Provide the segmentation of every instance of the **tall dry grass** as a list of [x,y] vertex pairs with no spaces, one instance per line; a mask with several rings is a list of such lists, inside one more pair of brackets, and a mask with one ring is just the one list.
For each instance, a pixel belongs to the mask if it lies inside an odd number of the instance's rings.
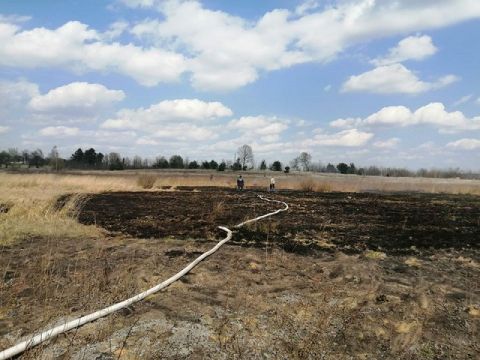
[[[12,174],[0,173],[0,204],[7,204],[8,211],[0,214],[0,244],[8,244],[28,238],[35,237],[51,237],[55,238],[66,237],[71,238],[89,236],[97,236],[101,233],[97,228],[80,224],[70,215],[75,214],[85,197],[85,194],[109,191],[129,191],[139,189],[133,178],[109,177],[39,174]],[[58,210],[57,201],[59,197],[67,194],[73,194],[62,208]]]
[[[66,237],[99,236],[100,230],[92,226],[80,225],[72,215],[78,209],[86,194],[113,191],[143,191],[151,186],[151,190],[172,189],[179,186],[206,186],[235,187],[236,173],[200,172],[196,173],[168,172],[126,172],[119,173],[104,172],[81,174],[18,174],[0,173],[0,245],[10,243],[34,236]],[[476,180],[374,177],[326,175],[310,174],[306,176],[302,174],[279,174],[247,173],[244,176],[247,188],[268,188],[270,176],[275,176],[277,189],[286,189],[323,192],[334,191],[347,192],[380,191],[390,192],[399,191],[416,191],[432,193],[469,194],[480,195],[480,181]],[[61,210],[56,208],[58,198],[66,194],[75,194]]]

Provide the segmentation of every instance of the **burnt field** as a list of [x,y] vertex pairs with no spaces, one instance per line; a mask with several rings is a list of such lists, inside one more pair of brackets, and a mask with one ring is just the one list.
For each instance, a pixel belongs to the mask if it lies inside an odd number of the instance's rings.
[[[324,193],[281,191],[266,196],[287,202],[290,207],[288,211],[235,231],[232,240],[181,279],[162,291],[118,312],[60,336],[21,355],[20,359],[249,359],[253,358],[290,359],[480,359],[480,197],[461,195],[425,194]],[[78,221],[105,229],[99,236],[75,238],[36,236],[0,248],[0,350],[11,346],[24,336],[118,302],[163,281],[181,269],[225,235],[217,226],[222,225],[232,228],[235,224],[277,209],[279,205],[262,201],[254,190],[238,193],[227,188],[183,188],[173,191],[149,192],[115,192],[87,195],[78,214]],[[69,199],[63,195],[55,204],[58,212]]]
[[[422,194],[324,193],[283,191],[272,195],[275,199],[287,202],[290,206],[290,210],[275,217],[241,230],[234,236],[232,243],[248,246],[263,246],[267,240],[290,252],[307,254],[317,251],[340,250],[347,253],[360,253],[366,250],[381,251],[390,254],[414,254],[420,252],[430,252],[436,249],[467,249],[480,247],[480,198],[466,195]],[[118,232],[141,238],[212,239],[222,235],[215,229],[219,225],[230,227],[247,219],[275,210],[275,204],[264,202],[257,197],[258,192],[252,191],[240,192],[212,188],[195,191],[184,187],[182,191],[171,192],[109,193],[92,195],[83,207],[78,220],[85,224],[96,224],[112,232]]]

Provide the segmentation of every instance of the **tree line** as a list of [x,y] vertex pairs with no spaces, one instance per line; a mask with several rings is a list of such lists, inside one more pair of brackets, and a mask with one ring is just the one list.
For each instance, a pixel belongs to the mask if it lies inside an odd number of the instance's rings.
[[116,170],[135,169],[198,169],[222,171],[231,170],[236,171],[259,170],[264,171],[268,170],[288,173],[292,171],[301,172],[312,172],[375,176],[408,177],[454,178],[479,179],[480,175],[475,173],[462,171],[458,168],[445,170],[433,169],[421,169],[414,171],[403,168],[370,166],[366,167],[357,167],[353,162],[347,163],[341,162],[337,164],[313,162],[311,154],[302,152],[288,163],[282,163],[279,159],[267,164],[267,160],[262,160],[257,164],[254,157],[253,150],[250,145],[243,145],[236,150],[233,160],[222,160],[218,162],[216,160],[204,161],[190,160],[179,155],[173,155],[168,158],[160,155],[153,159],[138,156],[130,157],[123,157],[119,152],[101,153],[92,148],[84,149],[79,148],[68,158],[61,158],[55,145],[46,156],[41,149],[19,151],[15,148],[0,151],[0,167],[9,168],[32,167],[37,168],[48,167],[53,170],[70,169]]

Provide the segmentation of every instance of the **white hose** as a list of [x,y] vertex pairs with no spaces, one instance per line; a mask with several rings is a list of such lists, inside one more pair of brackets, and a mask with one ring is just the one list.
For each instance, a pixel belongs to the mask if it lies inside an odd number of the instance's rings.
[[[103,309],[76,319],[66,323],[47,330],[37,335],[33,336],[28,340],[24,341],[1,352],[0,353],[0,360],[4,360],[19,354],[30,348],[35,346],[60,334],[88,323],[103,317],[139,301],[165,288],[185,275],[195,267],[200,262],[217,251],[221,246],[232,238],[232,231],[225,227],[219,226],[220,229],[227,232],[227,236],[219,242],[211,249],[198,257],[179,272],[163,282],[141,293],[121,302],[114,304]],[[259,195],[262,200],[284,204],[285,208],[242,222],[234,227],[239,228],[249,223],[257,221],[267,217],[275,215],[283,211],[288,210],[288,204],[280,201],[267,199]]]

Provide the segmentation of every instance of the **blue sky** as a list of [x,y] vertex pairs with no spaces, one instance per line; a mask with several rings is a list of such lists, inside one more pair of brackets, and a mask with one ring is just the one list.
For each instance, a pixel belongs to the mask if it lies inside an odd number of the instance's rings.
[[0,148],[42,149],[47,153],[56,144],[62,155],[68,156],[78,147],[94,147],[99,151],[151,157],[178,154],[194,159],[232,159],[237,148],[244,143],[252,145],[256,159],[288,161],[303,151],[311,153],[315,162],[354,162],[359,165],[405,166],[414,169],[421,167],[457,167],[480,171],[480,49],[476,43],[480,35],[480,2],[472,0],[415,0],[245,1],[240,2],[179,0],[45,1],[24,1],[2,0],[0,6]]

